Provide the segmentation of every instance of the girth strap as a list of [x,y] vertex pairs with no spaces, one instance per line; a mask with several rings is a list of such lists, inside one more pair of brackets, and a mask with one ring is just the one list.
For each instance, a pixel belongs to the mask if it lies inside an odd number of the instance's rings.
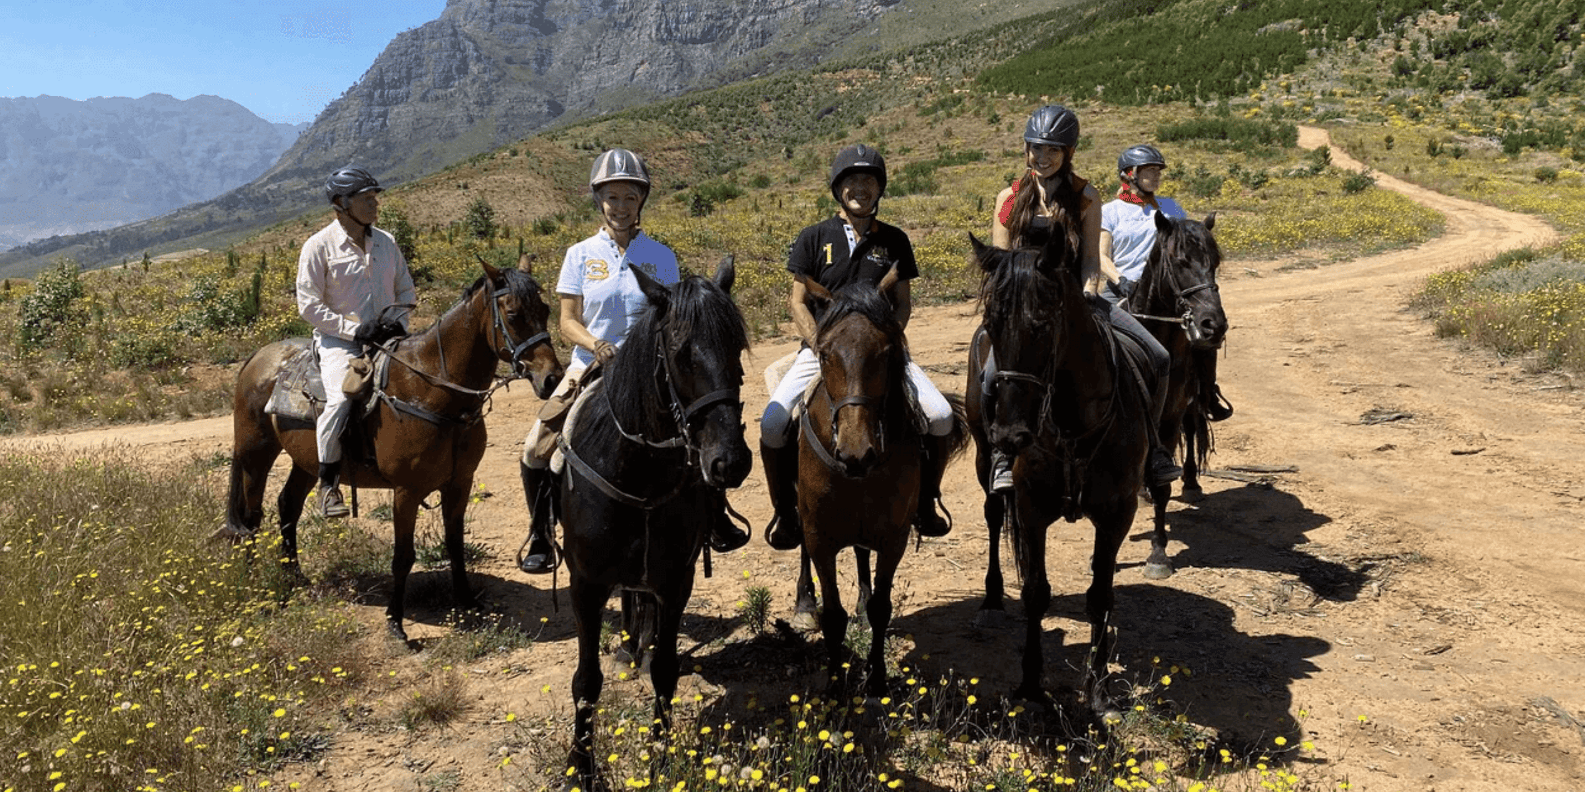
[[567,463],[583,477],[591,482],[600,492],[622,504],[647,511],[658,507],[675,497],[682,489],[687,480],[687,476],[681,476],[672,490],[662,496],[647,499],[622,491],[605,478],[582,458],[573,448],[567,435],[564,431],[557,441]]

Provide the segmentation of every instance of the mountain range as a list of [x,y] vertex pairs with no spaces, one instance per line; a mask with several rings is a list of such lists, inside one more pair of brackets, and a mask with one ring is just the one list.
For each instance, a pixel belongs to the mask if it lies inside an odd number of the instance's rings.
[[0,98],[0,249],[55,235],[97,230],[151,217],[217,195],[253,180],[273,165],[307,125],[271,124],[234,102],[205,94],[182,101],[158,92],[138,98],[102,97],[79,101],[48,95],[29,98]]

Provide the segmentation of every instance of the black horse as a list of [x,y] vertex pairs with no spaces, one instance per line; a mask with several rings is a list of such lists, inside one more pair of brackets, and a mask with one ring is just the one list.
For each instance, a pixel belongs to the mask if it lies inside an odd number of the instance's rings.
[[[1028,700],[1048,701],[1040,683],[1043,670],[1042,621],[1052,597],[1045,566],[1047,527],[1061,517],[1071,522],[1088,515],[1095,529],[1086,611],[1090,627],[1090,654],[1082,688],[1096,713],[1115,710],[1104,688],[1111,643],[1108,621],[1114,605],[1113,586],[1116,559],[1137,508],[1147,450],[1148,392],[1137,385],[1121,358],[1126,352],[1080,287],[1078,255],[1063,234],[1053,234],[1046,249],[999,250],[970,237],[983,275],[981,298],[985,317],[971,349],[967,410],[977,449],[977,465],[982,486],[987,488],[991,446],[1013,457],[1014,492],[1007,496],[987,494],[985,513],[990,533],[990,562],[982,613],[1002,611],[1002,586],[997,547],[1003,516],[1007,517],[1020,575],[1026,623],[1021,682],[1015,694]],[[987,404],[977,377],[991,348],[997,365],[993,395]]]
[[576,709],[571,761],[582,789],[593,789],[598,781],[593,756],[594,718],[603,683],[599,657],[603,607],[614,590],[621,589],[626,649],[637,659],[648,650],[657,726],[665,733],[679,673],[677,642],[681,618],[693,589],[695,568],[714,516],[722,513],[722,490],[742,484],[753,462],[744,440],[740,394],[743,372],[740,355],[749,347],[744,319],[729,295],[735,270],[729,257],[719,264],[713,280],[692,276],[670,289],[634,270],[649,304],[604,372],[602,380],[561,442],[567,465],[557,494],[580,659],[571,684]]
[[[1210,448],[1209,426],[1195,359],[1199,354],[1214,354],[1224,341],[1228,323],[1221,304],[1216,277],[1222,256],[1212,232],[1215,221],[1214,212],[1202,223],[1189,219],[1171,219],[1158,212],[1155,216],[1157,235],[1138,285],[1126,304],[1168,351],[1171,360],[1165,402],[1157,434],[1168,453],[1175,453],[1180,437],[1184,443],[1183,499],[1196,500],[1204,496],[1197,477]],[[1147,579],[1166,579],[1174,572],[1165,551],[1167,539],[1167,498],[1152,495],[1155,515],[1152,549],[1143,572]]]

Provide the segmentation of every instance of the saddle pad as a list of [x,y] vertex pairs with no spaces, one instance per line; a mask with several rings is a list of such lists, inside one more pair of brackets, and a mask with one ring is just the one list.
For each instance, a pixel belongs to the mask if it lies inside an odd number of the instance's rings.
[[[567,414],[560,434],[570,440],[573,431],[582,409],[589,399],[602,389],[604,378],[600,377],[584,386],[579,396],[573,403]],[[553,474],[560,475],[564,473],[566,461],[559,442],[552,453],[550,461],[550,469]]]
[[798,352],[794,351],[773,362],[764,372],[767,393],[773,394],[782,380],[790,370],[797,357]]
[[324,385],[310,344],[296,349],[280,365],[271,396],[265,408],[265,414],[313,422],[326,402]]

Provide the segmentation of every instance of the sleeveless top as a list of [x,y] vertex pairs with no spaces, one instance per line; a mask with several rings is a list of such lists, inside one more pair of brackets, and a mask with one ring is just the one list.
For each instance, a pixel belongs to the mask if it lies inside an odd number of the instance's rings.
[[[1038,215],[1033,218],[1030,228],[1024,230],[1025,245],[1042,246],[1050,236],[1051,217]],[[1013,206],[1022,180],[1014,180],[1011,185],[1011,193],[998,209],[997,220],[1016,237],[1017,233],[1010,225]],[[1080,194],[1079,211],[1081,217],[1092,201],[1084,192],[1089,185],[1087,180],[1075,174],[1070,174],[1070,180],[1073,187]]]

